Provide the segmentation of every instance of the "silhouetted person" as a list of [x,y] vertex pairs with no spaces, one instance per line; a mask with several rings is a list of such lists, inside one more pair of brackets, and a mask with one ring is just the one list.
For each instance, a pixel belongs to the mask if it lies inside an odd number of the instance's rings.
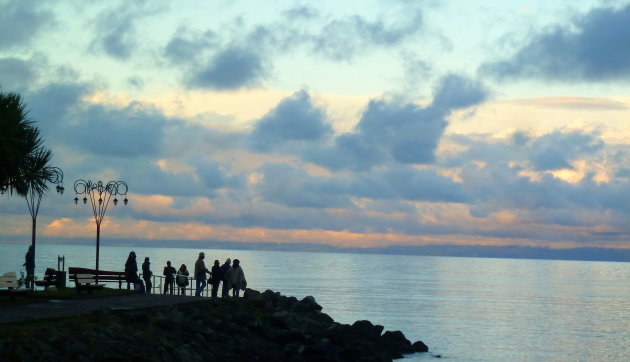
[[137,269],[136,255],[134,251],[131,251],[125,264],[125,276],[127,281],[134,284],[134,289],[145,293],[145,290],[143,282],[140,279],[137,274],[138,268]]
[[185,291],[186,285],[187,287],[189,283],[188,279],[189,273],[185,264],[182,264],[179,269],[177,273],[176,281],[178,286],[180,290],[180,295],[185,295]]
[[167,260],[167,265],[168,266],[164,267],[163,274],[165,277],[164,294],[167,294],[170,286],[170,294],[173,295],[174,291],[173,292],[174,284],[174,276],[177,272],[175,268],[171,266],[171,262]]
[[152,290],[152,277],[153,273],[150,269],[150,261],[149,257],[145,257],[144,263],[142,265],[142,273],[144,281],[145,281],[146,291],[147,294],[151,294]]
[[210,281],[212,286],[211,295],[213,297],[217,297],[219,285],[221,281],[222,277],[221,269],[220,264],[218,260],[215,260],[213,266],[211,270],[211,277]]
[[239,297],[239,290],[245,290],[246,286],[246,281],[244,273],[242,267],[240,267],[240,261],[237,259],[235,259],[232,266],[228,271],[227,279],[228,279],[232,288],[232,295],[235,297]]
[[221,278],[223,282],[222,287],[222,297],[228,297],[229,295],[229,290],[231,287],[229,281],[226,279],[229,268],[230,270],[231,264],[231,260],[229,257],[221,267]]
[[35,289],[34,277],[35,263],[35,258],[33,246],[31,245],[28,250],[25,256],[25,263],[22,265],[25,266],[26,272],[26,288]]
[[203,252],[200,252],[197,260],[195,264],[194,275],[196,282],[196,287],[195,296],[201,296],[201,294],[206,285],[206,273],[211,273],[205,266],[205,261],[204,263],[205,255]]

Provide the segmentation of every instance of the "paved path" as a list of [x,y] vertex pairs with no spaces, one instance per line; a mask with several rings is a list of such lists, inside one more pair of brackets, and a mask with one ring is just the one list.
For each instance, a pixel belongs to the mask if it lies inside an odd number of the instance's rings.
[[0,307],[0,324],[39,319],[54,318],[90,313],[95,310],[106,308],[114,310],[127,309],[135,309],[158,306],[193,302],[200,301],[200,297],[168,295],[123,295],[121,296],[113,296],[67,300],[50,300],[46,302],[4,306]]

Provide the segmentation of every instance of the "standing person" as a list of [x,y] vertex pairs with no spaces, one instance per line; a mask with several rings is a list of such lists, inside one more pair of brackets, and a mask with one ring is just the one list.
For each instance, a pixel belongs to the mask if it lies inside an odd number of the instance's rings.
[[22,265],[25,266],[26,272],[26,288],[34,289],[35,285],[34,280],[35,258],[33,246],[31,245],[28,249],[27,253],[25,255],[25,263]]
[[173,295],[174,281],[174,274],[178,272],[176,270],[175,268],[171,266],[171,262],[167,260],[167,265],[168,266],[164,267],[163,274],[165,277],[164,293],[162,294],[166,294],[170,286],[170,295]]
[[204,263],[205,255],[203,252],[200,252],[197,260],[195,264],[194,275],[196,282],[196,287],[195,296],[201,296],[201,294],[206,285],[206,273],[211,273],[205,266],[205,261]]
[[145,257],[144,263],[142,265],[142,272],[143,278],[145,282],[146,288],[146,292],[147,294],[151,294],[152,290],[152,284],[151,279],[153,274],[151,270],[150,269],[150,261],[149,257]]
[[180,295],[185,295],[185,290],[189,283],[188,279],[189,273],[185,264],[182,264],[178,270],[176,280],[177,278],[177,284],[180,290]]
[[215,260],[213,266],[211,270],[211,281],[212,287],[211,296],[213,297],[217,297],[217,294],[220,282],[221,282],[222,276],[220,264],[218,260]]
[[145,290],[143,282],[140,279],[137,274],[138,268],[137,269],[136,255],[134,251],[131,251],[125,264],[125,276],[127,281],[134,284],[134,289],[140,291],[141,293],[145,293]]
[[227,279],[227,274],[231,266],[231,260],[229,257],[221,267],[221,277],[223,282],[222,289],[222,297],[228,297],[229,295],[230,284],[228,280]]
[[235,259],[232,266],[228,272],[228,274],[232,288],[232,297],[239,297],[239,290],[245,290],[247,284],[242,267],[240,267],[240,261],[237,259]]

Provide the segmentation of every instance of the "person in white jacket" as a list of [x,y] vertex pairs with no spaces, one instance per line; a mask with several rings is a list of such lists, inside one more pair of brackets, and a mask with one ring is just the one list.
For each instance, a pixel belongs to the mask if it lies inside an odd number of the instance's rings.
[[228,270],[227,274],[228,274],[226,279],[230,284],[232,291],[232,297],[239,297],[240,290],[245,290],[247,284],[243,270],[238,259],[235,259],[232,264],[232,267]]

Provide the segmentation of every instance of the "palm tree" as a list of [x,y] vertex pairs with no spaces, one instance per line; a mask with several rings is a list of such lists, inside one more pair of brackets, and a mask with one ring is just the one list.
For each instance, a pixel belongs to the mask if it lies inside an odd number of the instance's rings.
[[7,188],[11,194],[15,191],[19,195],[25,197],[32,220],[32,239],[33,255],[35,255],[36,237],[36,222],[42,197],[48,191],[48,182],[59,185],[55,188],[59,193],[63,193],[64,188],[60,185],[63,180],[63,172],[58,168],[50,165],[52,151],[42,146],[43,141],[40,137],[39,131],[27,117],[27,113],[19,95],[14,93],[0,93],[0,143],[0,188],[3,194]]
[[[63,172],[58,168],[50,165],[50,160],[53,153],[49,150],[41,147],[27,157],[21,168],[20,175],[21,179],[20,186],[17,190],[18,193],[22,193],[26,200],[32,220],[32,242],[33,252],[35,255],[36,237],[36,222],[42,197],[48,190],[48,182],[56,184],[60,184],[63,180]],[[63,187],[59,185],[56,188],[58,193],[63,193]]]
[[25,195],[26,191],[25,186],[20,176],[20,170],[29,155],[42,146],[42,140],[39,134],[39,130],[33,126],[33,122],[27,118],[27,113],[19,95],[15,93],[6,93],[0,92],[0,189],[4,192],[7,188],[12,194],[14,190],[20,195]]

